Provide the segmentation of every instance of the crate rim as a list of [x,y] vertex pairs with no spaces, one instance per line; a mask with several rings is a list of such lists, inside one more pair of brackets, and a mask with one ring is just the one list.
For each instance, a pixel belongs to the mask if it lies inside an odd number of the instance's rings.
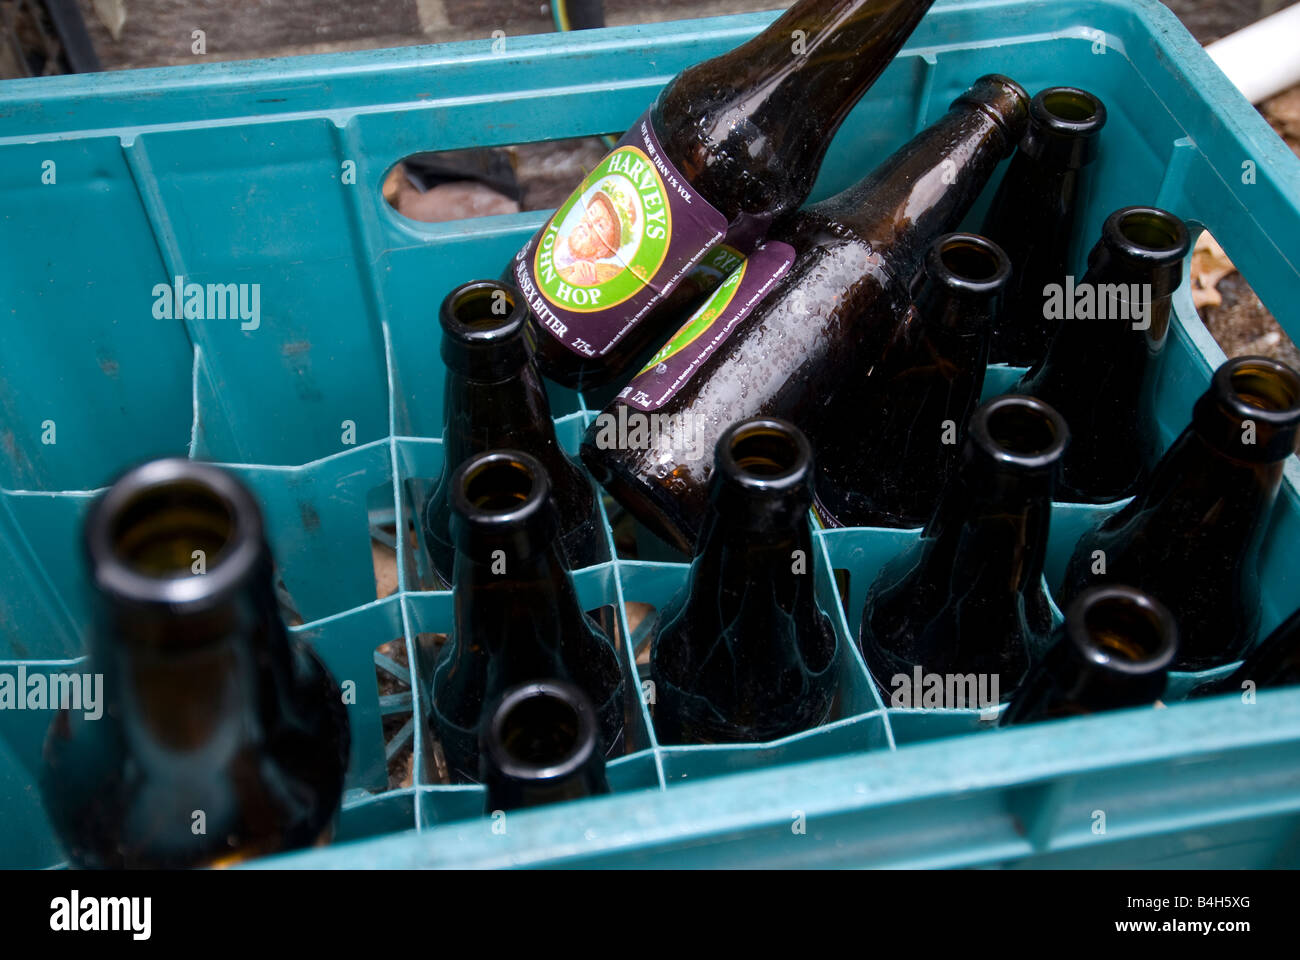
[[[494,834],[489,818],[455,821],[320,849],[288,853],[242,864],[243,869],[398,868],[583,865],[629,853],[648,854],[665,866],[684,835],[699,843],[742,838],[764,830],[789,832],[793,812],[803,812],[811,829],[819,818],[849,818],[864,825],[884,808],[1018,789],[1058,789],[1061,784],[1112,771],[1151,768],[1210,758],[1228,751],[1260,749],[1279,744],[1300,745],[1300,689],[1261,690],[1254,705],[1237,704],[1231,695],[1176,705],[1175,710],[1144,708],[984,732],[976,736],[1002,738],[999,754],[1007,762],[991,768],[963,736],[912,744],[898,750],[853,753],[673,784],[666,789],[623,792],[564,805],[564,816],[543,808],[508,813],[511,829],[504,835]],[[1223,822],[1220,808],[1199,809],[1191,796],[1187,808],[1165,816],[1183,827]],[[1073,724],[1074,748],[1066,757],[1059,750],[1060,723]],[[921,784],[904,772],[911,767],[944,773]],[[1300,811],[1300,791],[1293,791],[1281,806]],[[1198,720],[1199,737],[1185,737],[1186,719]],[[1029,839],[1034,854],[1051,851]],[[1005,817],[1015,820],[1010,803]]]

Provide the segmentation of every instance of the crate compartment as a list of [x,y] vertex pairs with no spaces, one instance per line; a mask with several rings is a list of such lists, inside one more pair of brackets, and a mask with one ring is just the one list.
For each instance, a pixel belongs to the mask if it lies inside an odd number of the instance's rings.
[[[8,144],[0,153],[0,209],[4,210],[0,249],[10,279],[4,283],[4,319],[0,333],[0,487],[13,490],[91,489],[111,481],[123,463],[164,455],[184,455],[190,439],[191,349],[181,325],[151,318],[152,288],[166,275],[130,161],[117,136],[92,136],[70,140]],[[106,243],[102,225],[111,225],[112,243]]]
[[[432,678],[454,624],[453,595],[449,592],[408,593],[403,598],[413,666],[412,679],[416,705],[415,766],[416,783],[421,790],[422,823],[437,823],[482,813],[484,800],[481,786],[448,783],[439,762],[431,720],[430,703]],[[580,604],[614,635],[626,678],[624,753],[608,762],[611,790],[618,791],[660,786],[656,757],[652,751],[643,696],[628,655],[627,628],[613,565],[603,564],[575,573],[574,580]]]

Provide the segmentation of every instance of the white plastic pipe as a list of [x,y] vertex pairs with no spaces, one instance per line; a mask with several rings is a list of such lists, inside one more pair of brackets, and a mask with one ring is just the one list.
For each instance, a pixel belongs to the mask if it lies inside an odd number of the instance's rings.
[[1300,3],[1280,11],[1208,46],[1206,50],[1225,74],[1253,104],[1257,104],[1288,88],[1300,83]]

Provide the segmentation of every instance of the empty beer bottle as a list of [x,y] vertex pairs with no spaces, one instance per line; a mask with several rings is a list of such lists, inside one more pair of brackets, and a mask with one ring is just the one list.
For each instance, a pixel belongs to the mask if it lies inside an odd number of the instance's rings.
[[571,684],[555,680],[540,680],[508,688],[483,725],[480,747],[482,781],[486,787],[486,809],[489,813],[570,800],[609,792],[603,755],[598,746],[598,724],[591,702],[581,690]]
[[1044,289],[1052,285],[1063,286],[1081,257],[1077,217],[1088,207],[1093,165],[1099,151],[1100,133],[1108,118],[1103,103],[1091,93],[1072,87],[1053,87],[1039,93],[1031,102],[1029,127],[990,208],[981,232],[1004,248],[1014,269],[992,335],[990,362],[1030,366],[1042,359],[1058,323],[1044,315]]
[[1171,446],[1134,499],[1081,539],[1067,569],[1061,593],[1068,600],[1091,584],[1127,583],[1157,598],[1169,608],[1181,627],[1176,670],[1201,670],[1230,663],[1241,657],[1256,637],[1260,613],[1258,570],[1259,549],[1282,476],[1283,462],[1295,449],[1300,419],[1300,375],[1284,364],[1261,357],[1242,357],[1229,360],[1215,372],[1208,390],[1196,401],[1191,423]]
[[837,687],[833,667],[838,642],[831,621],[816,601],[810,511],[813,463],[808,440],[790,424],[774,419],[753,419],[732,425],[719,441],[711,489],[711,512],[685,588],[662,612],[662,626],[651,646],[651,673],[655,688],[654,728],[661,743],[757,742],[781,738],[825,721]]
[[1178,632],[1170,612],[1153,597],[1125,585],[1088,588],[1071,603],[1048,651],[1030,669],[999,721],[1004,726],[1153,704],[1165,693],[1169,667],[1177,650]]
[[1244,690],[1300,684],[1300,610],[1297,610],[1264,640],[1253,649],[1239,668],[1225,678],[1204,685],[1195,692],[1199,696],[1233,693],[1241,694]]
[[922,526],[932,514],[955,461],[971,413],[978,403],[987,363],[991,321],[1012,268],[1001,249],[987,239],[971,234],[949,234],[934,242],[927,255],[914,317],[898,326],[870,378],[875,388],[865,400],[852,431],[846,431],[819,453],[816,509],[824,525],[906,527]]
[[[910,285],[927,247],[964,216],[1000,159],[1009,153],[1025,127],[1028,97],[1014,81],[993,74],[977,81],[936,124],[925,130],[854,187],[794,214],[727,280],[588,429],[581,453],[594,475],[641,523],[686,553],[691,553],[706,511],[711,459],[698,453],[713,449],[727,424],[754,416],[780,416],[805,429],[816,455],[856,431],[875,366],[887,344],[909,317]],[[621,427],[635,422],[655,429],[650,443]]]
[[349,725],[339,688],[312,650],[289,637],[276,605],[272,562],[256,501],[234,476],[218,468],[181,459],[154,460],[126,473],[92,506],[83,532],[95,600],[86,671],[104,678],[100,717],[76,709],[59,712],[46,737],[42,783],[47,809],[72,865],[93,868],[172,868],[221,865],[328,840],[339,806],[350,747]]
[[995,677],[1000,700],[1008,698],[1033,659],[1043,651],[1051,630],[1051,611],[1042,576],[1048,537],[1052,493],[1060,460],[1070,438],[1064,421],[1050,406],[1030,397],[1000,396],[979,407],[972,415],[959,461],[940,502],[918,542],[885,566],[869,590],[862,615],[859,640],[864,659],[879,686],[893,706],[927,706],[931,704],[900,701],[917,675],[987,677],[990,690]]
[[648,344],[681,321],[680,312],[656,309],[715,245],[749,255],[774,220],[798,208],[809,195],[825,152],[842,120],[895,56],[933,0],[799,0],[758,36],[730,52],[687,69],[668,83],[656,100],[516,257],[510,269],[529,302],[538,361],[547,377],[577,388],[597,385],[620,373]]
[[432,564],[445,583],[451,584],[455,551],[450,538],[448,493],[452,471],[470,455],[492,449],[519,449],[534,455],[546,468],[560,525],[562,546],[571,569],[608,560],[608,549],[592,484],[578,464],[565,453],[558,443],[545,389],[532,361],[525,338],[526,308],[517,288],[492,281],[475,281],[458,286],[443,301],[438,314],[442,330],[441,355],[445,365],[443,463],[439,480],[424,509],[425,540]]
[[1014,391],[1041,398],[1057,408],[1071,428],[1073,441],[1063,460],[1057,499],[1069,502],[1105,503],[1133,495],[1160,454],[1155,411],[1155,388],[1169,330],[1172,296],[1182,281],[1183,261],[1189,250],[1189,234],[1180,219],[1155,207],[1129,207],[1114,212],[1105,222],[1101,238],[1090,256],[1088,273],[1076,288],[1071,277],[1048,298],[1046,310],[1063,316],[1045,357],[1022,378]]
[[612,642],[583,611],[562,556],[547,472],[537,459],[521,451],[489,451],[469,458],[452,473],[450,484],[451,531],[456,547],[454,598],[455,625],[432,678],[432,709],[435,731],[453,778],[472,781],[479,776],[478,734],[485,712],[508,687],[531,681],[557,679],[579,685],[596,707],[602,756],[622,751],[624,716],[624,682],[618,654]]

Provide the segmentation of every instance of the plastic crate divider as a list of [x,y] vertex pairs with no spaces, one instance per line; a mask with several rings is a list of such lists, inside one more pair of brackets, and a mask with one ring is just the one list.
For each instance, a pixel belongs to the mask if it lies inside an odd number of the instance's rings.
[[78,550],[77,531],[91,495],[79,493],[45,494],[0,491],[0,592],[3,614],[0,618],[0,659],[35,660],[79,656],[82,646],[81,627],[86,615],[85,592],[79,578],[81,563],[66,563],[65,556]]
[[18,659],[46,660],[81,655],[85,625],[90,617],[90,597],[81,545],[81,530],[85,515],[99,491],[64,491],[56,493],[13,491],[4,494],[4,506],[0,513],[0,522],[4,521],[5,548],[15,561],[15,575],[34,592],[6,618],[1,635],[6,639],[0,655],[13,655]]
[[[350,442],[366,443],[385,436],[383,362],[368,259],[356,244],[344,187],[338,186],[341,162],[331,120],[310,118],[242,124],[236,137],[226,127],[154,129],[136,136],[128,149],[146,189],[145,203],[167,270],[164,287],[183,281],[183,310],[172,309],[173,322],[183,323],[192,343],[204,346],[205,388],[200,391],[200,422],[212,416],[226,421],[199,445],[203,456],[216,460],[298,464],[325,457]],[[321,325],[317,319],[326,312],[365,317],[364,323]],[[340,439],[349,430],[356,439]]]
[[380,644],[405,635],[398,597],[389,597],[292,629],[293,635],[309,644],[320,656],[342,690],[351,727],[352,747],[347,778],[347,790],[362,789],[372,794],[388,790],[387,762],[378,689],[376,685],[374,651]]
[[221,463],[249,486],[261,505],[276,567],[303,620],[309,622],[375,601],[375,587],[368,505],[371,490],[391,483],[391,458],[388,441],[375,441],[297,468]]
[[33,490],[89,490],[109,482],[123,461],[184,453],[189,432],[190,348],[181,325],[151,318],[150,290],[165,273],[137,184],[118,135],[97,135],[36,143],[11,142],[0,151],[0,182],[4,183],[5,232],[3,237],[6,322],[0,332],[0,427],[0,488]]

